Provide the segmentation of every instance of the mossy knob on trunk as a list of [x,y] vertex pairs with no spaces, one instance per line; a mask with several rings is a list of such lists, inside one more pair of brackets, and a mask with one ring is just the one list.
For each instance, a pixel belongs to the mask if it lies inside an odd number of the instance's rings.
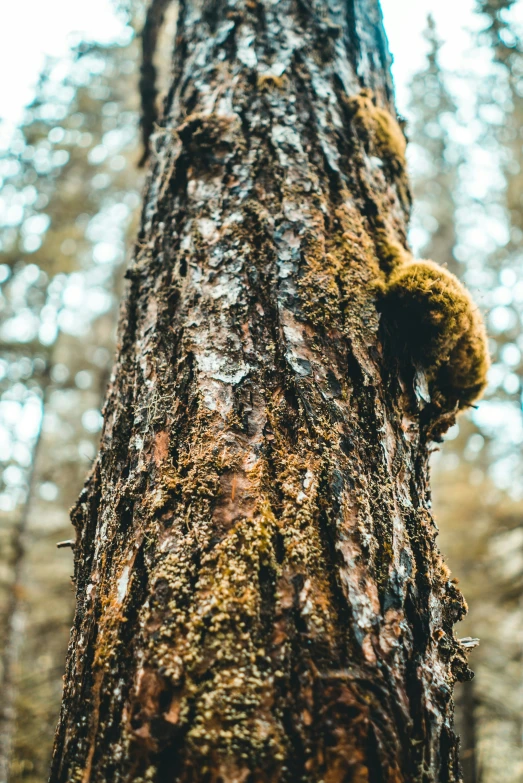
[[403,170],[405,166],[405,156],[407,140],[399,123],[387,110],[376,105],[376,99],[372,90],[366,89],[346,100],[352,116],[352,120],[355,126],[362,134],[374,153],[381,158],[397,165]]
[[426,373],[432,402],[442,411],[456,410],[468,407],[480,396],[485,387],[490,364],[486,331],[481,314],[469,293],[456,276],[432,261],[415,260],[399,264],[392,271],[382,289],[381,311],[386,319],[392,342],[397,346],[399,353]]

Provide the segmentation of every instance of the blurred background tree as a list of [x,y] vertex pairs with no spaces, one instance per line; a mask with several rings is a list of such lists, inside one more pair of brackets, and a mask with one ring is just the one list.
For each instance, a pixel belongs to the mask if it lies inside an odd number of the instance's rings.
[[[488,319],[493,365],[485,398],[478,409],[462,419],[448,436],[446,446],[433,457],[433,490],[435,513],[441,530],[440,546],[468,601],[470,611],[459,633],[481,638],[481,646],[470,659],[477,678],[456,688],[457,720],[462,740],[462,759],[465,783],[515,783],[523,778],[522,720],[523,716],[521,595],[523,524],[521,469],[522,426],[521,421],[521,320],[523,297],[523,178],[523,69],[520,32],[509,16],[514,0],[487,0],[476,5],[483,22],[475,45],[490,50],[490,65],[487,79],[472,73],[458,75],[445,73],[439,62],[440,45],[433,20],[429,17],[426,33],[429,45],[426,67],[412,79],[409,121],[414,193],[413,237],[421,255],[445,264],[467,282]],[[451,83],[465,99],[458,105],[448,89]]]
[[[0,344],[0,664],[0,781],[45,781],[60,701],[63,665],[73,607],[71,551],[55,544],[72,536],[67,510],[75,500],[96,450],[104,388],[110,371],[121,281],[140,198],[137,88],[139,47],[132,30],[142,25],[143,3],[120,3],[130,27],[127,43],[103,46],[82,44],[67,58],[47,64],[22,124],[0,157]],[[487,60],[486,72],[447,72],[440,64],[441,42],[433,19],[427,19],[427,61],[411,81],[407,119],[415,202],[411,239],[418,255],[436,259],[465,280],[488,317],[493,363],[486,399],[454,428],[433,460],[434,509],[441,529],[440,545],[469,602],[470,612],[458,633],[482,639],[471,659],[477,678],[456,693],[466,783],[515,783],[523,779],[523,706],[521,590],[523,579],[523,512],[521,390],[523,338],[523,43],[514,11],[522,4],[513,0],[478,0],[475,48]],[[159,61],[173,39],[174,15],[158,56]]]
[[2,348],[0,395],[1,484],[0,639],[2,649],[0,735],[1,780],[7,779],[5,768],[10,757],[9,780],[45,781],[61,694],[61,675],[72,616],[71,549],[56,549],[56,543],[71,536],[68,510],[76,498],[95,453],[101,421],[100,407],[111,366],[118,300],[124,260],[139,202],[140,176],[137,171],[137,42],[133,40],[126,46],[80,46],[68,60],[48,63],[22,125],[0,161],[2,188],[0,193],[2,308],[0,334]]

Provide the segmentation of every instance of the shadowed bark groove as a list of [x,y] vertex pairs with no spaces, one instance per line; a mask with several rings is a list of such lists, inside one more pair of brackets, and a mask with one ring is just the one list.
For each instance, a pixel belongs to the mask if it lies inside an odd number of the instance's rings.
[[374,142],[350,102],[365,88],[378,108],[394,113],[388,54],[377,0],[297,0],[182,1],[180,6],[173,78],[161,129],[152,138],[152,159],[141,227],[121,318],[119,349],[106,404],[101,451],[74,512],[78,600],[51,776],[52,783],[137,782],[217,783],[458,781],[457,742],[452,729],[452,689],[455,678],[468,676],[464,653],[451,631],[465,607],[437,552],[427,481],[428,450],[410,367],[398,378],[398,361],[382,336],[375,287],[387,270],[380,250],[383,231],[405,246],[409,199],[405,171],[391,140]]

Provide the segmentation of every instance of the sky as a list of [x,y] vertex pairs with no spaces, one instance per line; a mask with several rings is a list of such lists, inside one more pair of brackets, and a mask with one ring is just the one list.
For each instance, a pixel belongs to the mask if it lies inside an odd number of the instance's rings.
[[36,82],[44,64],[46,55],[57,57],[65,55],[72,44],[82,39],[110,42],[125,34],[124,25],[114,12],[111,0],[44,0],[18,0],[11,2],[4,0],[0,5],[0,72],[3,76],[0,82],[0,119],[11,124],[21,121],[23,109],[32,99]]
[[[47,55],[58,56],[65,54],[72,43],[80,38],[108,42],[126,34],[122,22],[116,15],[111,0],[91,0],[87,3],[78,0],[17,0],[13,3],[3,2],[0,7],[0,74],[9,74],[9,78],[3,77],[0,83],[0,118],[10,125],[20,121],[24,107],[31,99],[36,81]],[[401,113],[406,113],[407,85],[414,72],[422,65],[426,47],[422,34],[428,13],[434,14],[440,36],[445,42],[442,52],[442,61],[447,68],[458,70],[464,67],[470,45],[466,29],[477,28],[480,21],[473,11],[475,0],[382,0],[385,25],[394,59],[393,73],[396,85],[398,106]],[[523,0],[518,4],[523,7]]]
[[408,96],[408,84],[414,73],[422,67],[426,48],[423,33],[429,13],[434,17],[439,37],[444,41],[441,53],[441,64],[450,71],[458,71],[466,67],[472,57],[470,35],[469,31],[480,28],[482,19],[474,12],[475,0],[381,0],[385,26],[390,48],[394,59],[393,70],[398,108],[402,114],[407,114],[406,107]]

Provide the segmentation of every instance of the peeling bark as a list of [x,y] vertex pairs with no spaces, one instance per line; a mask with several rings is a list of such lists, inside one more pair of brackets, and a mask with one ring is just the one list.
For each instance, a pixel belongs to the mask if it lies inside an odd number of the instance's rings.
[[428,484],[429,421],[421,415],[418,374],[399,364],[381,327],[375,285],[387,272],[381,249],[384,231],[405,247],[410,195],[399,155],[355,120],[350,100],[366,87],[380,109],[394,114],[387,47],[377,0],[352,0],[340,5],[322,0],[187,2],[181,4],[172,84],[161,129],[152,138],[152,160],[140,234],[122,312],[117,359],[107,399],[100,454],[73,513],[77,602],[51,777],[52,783],[100,781],[354,782],[458,781],[457,740],[453,731],[452,687],[456,678],[468,676],[465,654],[451,630],[466,608],[437,551]]

